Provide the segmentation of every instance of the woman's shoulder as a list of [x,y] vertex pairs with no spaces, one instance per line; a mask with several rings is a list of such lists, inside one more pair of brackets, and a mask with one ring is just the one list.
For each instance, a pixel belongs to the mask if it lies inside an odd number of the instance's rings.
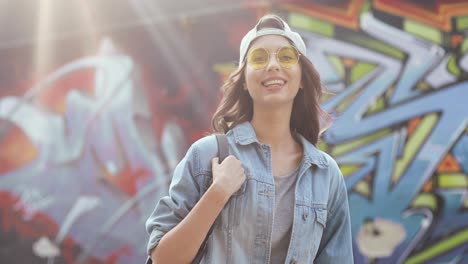
[[325,160],[327,165],[332,167],[333,168],[337,168],[338,166],[337,162],[336,161],[331,155],[326,152],[319,149],[316,150],[322,155],[322,156]]
[[209,134],[211,135],[206,135],[192,143],[191,147],[189,147],[195,151],[201,151],[207,153],[216,152],[217,150],[217,143],[215,134]]
[[345,186],[344,179],[343,175],[336,160],[329,154],[324,151],[318,150],[324,158],[325,159],[327,164],[327,168],[326,172],[327,178],[331,185],[335,189],[339,189],[340,187],[338,186]]
[[213,158],[218,156],[218,149],[217,142],[215,134],[211,134],[203,137],[195,141],[191,146],[189,150],[190,155],[192,155],[199,163],[200,167],[205,169],[209,167]]
[[303,146],[306,157],[308,159],[319,167],[323,169],[331,168],[332,170],[338,168],[338,166],[336,162],[333,157],[324,151],[320,150],[317,146],[313,144],[300,134],[297,134],[302,142],[302,146]]
[[341,175],[341,173],[338,164],[334,158],[331,155],[324,151],[314,146],[313,149],[314,154],[315,152],[316,158],[319,162],[322,168],[324,168],[328,169],[330,175]]

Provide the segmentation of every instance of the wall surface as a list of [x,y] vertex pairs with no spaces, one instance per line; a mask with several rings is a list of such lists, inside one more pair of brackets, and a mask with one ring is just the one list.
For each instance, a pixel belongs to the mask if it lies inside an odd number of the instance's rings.
[[279,13],[302,35],[308,47],[308,56],[317,67],[328,92],[321,105],[335,117],[334,125],[324,134],[320,147],[338,161],[348,186],[354,244],[354,263],[468,263],[468,2],[455,0],[411,1],[367,0],[333,1],[192,1],[112,1],[43,1],[34,3],[19,1],[3,5],[0,11],[0,191],[0,263],[144,263],[147,237],[143,224],[159,198],[166,193],[173,169],[192,142],[210,132],[210,118],[220,98],[219,86],[235,67],[240,39],[260,16],[269,12]]

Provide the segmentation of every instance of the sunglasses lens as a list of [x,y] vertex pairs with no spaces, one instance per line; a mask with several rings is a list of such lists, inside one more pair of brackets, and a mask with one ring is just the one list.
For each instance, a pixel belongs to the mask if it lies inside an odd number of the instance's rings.
[[247,60],[248,64],[253,68],[258,69],[265,67],[268,63],[269,57],[268,51],[263,48],[258,48],[251,50],[248,54]]
[[[290,68],[297,64],[299,60],[299,56],[298,52],[294,47],[290,46],[285,46],[281,48],[276,52],[277,59],[280,65],[285,68]],[[247,56],[247,62],[252,68],[256,69],[260,69],[266,67],[269,62],[269,55],[268,51],[264,48],[256,48],[250,51]]]
[[277,58],[279,62],[282,67],[289,68],[293,66],[298,63],[299,57],[299,55],[297,51],[294,47],[290,46],[287,46],[280,48],[277,53]]

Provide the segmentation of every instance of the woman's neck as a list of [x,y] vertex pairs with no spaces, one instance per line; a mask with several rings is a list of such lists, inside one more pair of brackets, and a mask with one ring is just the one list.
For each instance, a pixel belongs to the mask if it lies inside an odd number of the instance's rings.
[[290,129],[290,122],[291,110],[279,109],[271,110],[273,109],[263,110],[259,109],[255,109],[251,123],[256,133],[258,139],[261,143],[270,145],[273,151],[284,149],[287,149],[296,145]]

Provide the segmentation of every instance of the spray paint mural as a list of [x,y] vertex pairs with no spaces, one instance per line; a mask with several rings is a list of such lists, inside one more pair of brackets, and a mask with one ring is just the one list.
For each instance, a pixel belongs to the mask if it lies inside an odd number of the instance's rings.
[[[316,65],[329,92],[324,99],[322,106],[336,118],[334,124],[324,135],[320,147],[336,158],[344,175],[349,192],[355,263],[467,263],[468,256],[468,5],[462,1],[355,1],[283,1],[273,4],[263,3],[221,7],[181,20],[166,19],[105,32],[91,50],[83,52],[75,38],[58,41],[57,57],[42,74],[33,73],[24,47],[2,48],[0,114],[0,259],[2,263],[143,263],[147,237],[143,223],[153,209],[158,198],[165,194],[173,169],[191,143],[209,131],[209,117],[216,107],[221,82],[234,67],[239,40],[256,18],[266,12],[278,12],[302,35],[309,47],[308,56]],[[149,16],[148,8],[134,6],[132,10],[143,18]],[[60,53],[61,47],[76,51]]]

